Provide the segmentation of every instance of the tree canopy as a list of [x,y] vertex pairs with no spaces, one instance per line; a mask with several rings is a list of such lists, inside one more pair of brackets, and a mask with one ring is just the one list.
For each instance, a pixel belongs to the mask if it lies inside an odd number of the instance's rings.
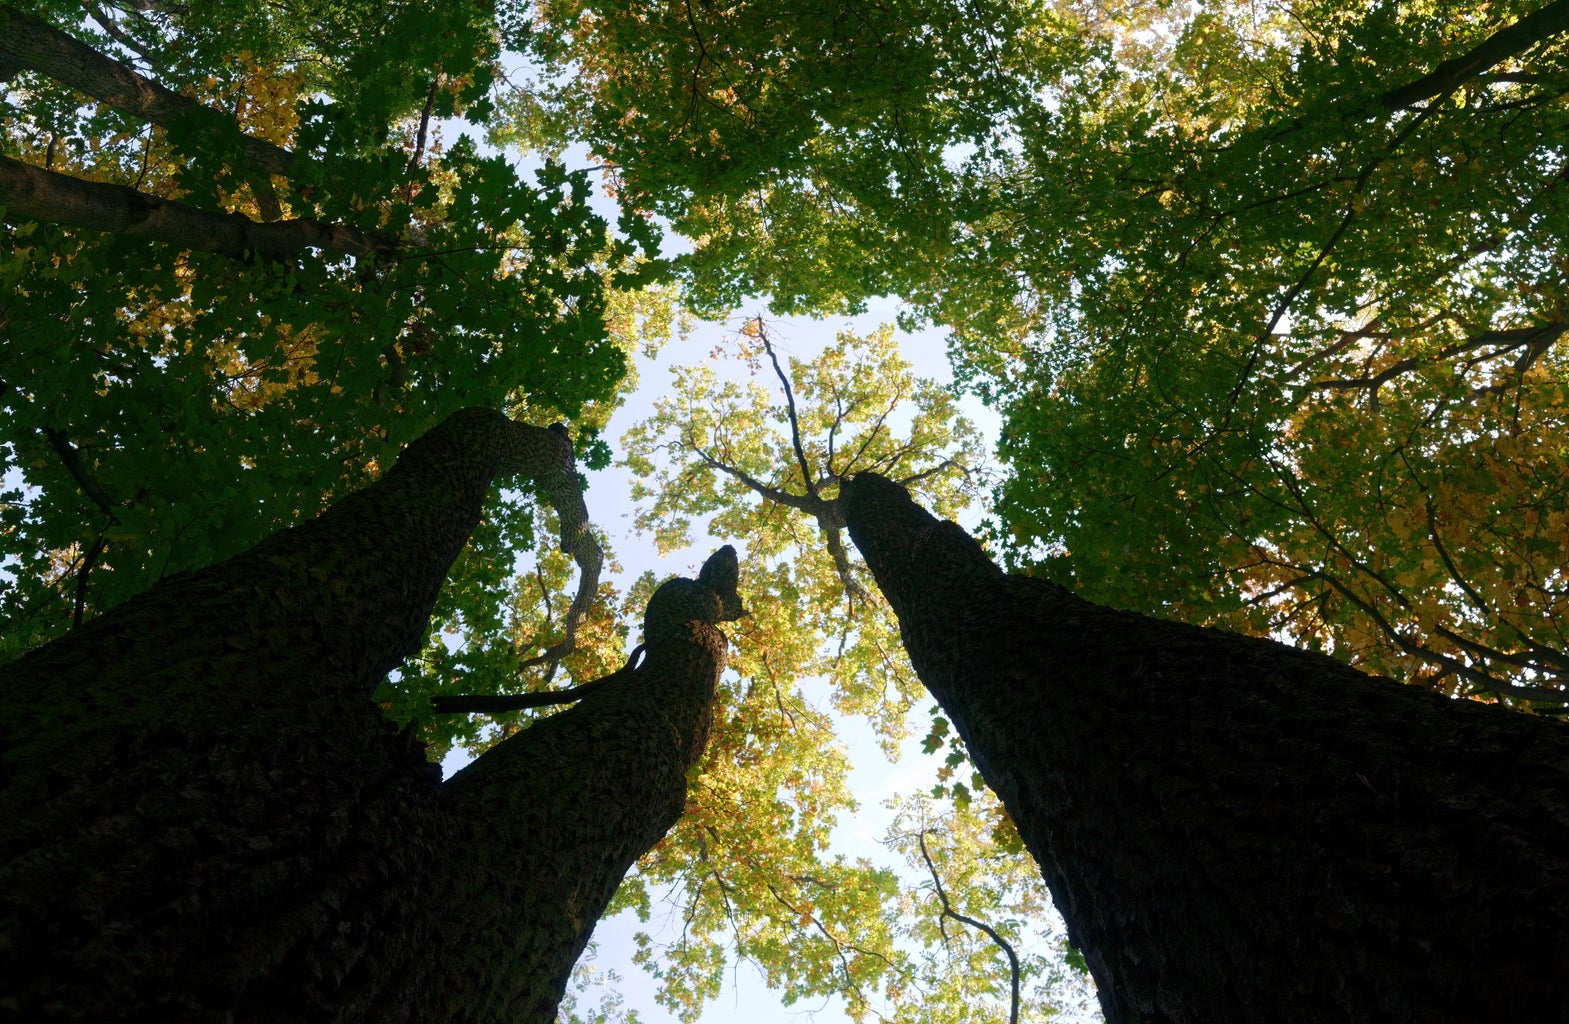
[[[1281,632],[1366,668],[1444,690],[1551,710],[1562,705],[1564,466],[1561,446],[1564,247],[1564,6],[1429,4],[1378,9],[1318,2],[1251,5],[948,4],[838,9],[837,17],[794,23],[773,3],[744,3],[688,17],[644,10],[619,18],[590,4],[543,8],[594,92],[561,115],[613,165],[628,198],[660,212],[697,241],[681,267],[698,302],[763,291],[782,309],[850,307],[880,291],[903,295],[917,317],[949,326],[959,375],[1007,413],[998,514],[1014,558],[1101,600],[1258,633]],[[646,61],[626,40],[647,33],[666,60]],[[891,29],[904,16],[922,19],[913,37]],[[916,44],[913,60],[881,50]]]
[[[750,376],[686,367],[615,453],[640,482],[637,526],[662,550],[678,549],[696,527],[741,544],[748,607],[687,815],[617,898],[642,912],[668,891],[688,921],[678,946],[648,953],[669,1004],[690,1015],[717,991],[727,958],[748,958],[790,999],[835,992],[857,1017],[888,1003],[938,1022],[998,1009],[1008,996],[996,944],[941,910],[982,917],[1016,943],[1046,899],[996,801],[975,786],[943,719],[916,718],[929,753],[946,752],[936,803],[906,798],[890,844],[910,870],[824,858],[833,823],[855,807],[834,716],[861,715],[896,750],[922,702],[891,617],[831,509],[838,482],[862,468],[905,481],[941,516],[994,498],[992,539],[1015,563],[1109,604],[1293,641],[1440,692],[1556,714],[1569,700],[1565,325],[1565,1],[1470,6],[1444,1],[1372,9],[1326,0],[1248,6],[950,0],[790,8],[765,0],[716,5],[573,2],[485,5],[111,2],[90,7],[52,2],[0,6],[0,73],[6,77],[0,151],[0,473],[5,585],[0,592],[0,657],[37,646],[165,577],[234,553],[376,477],[405,443],[460,406],[499,406],[535,423],[567,419],[587,466],[611,462],[601,431],[635,379],[633,360],[673,335],[680,308],[716,317],[759,297],[778,313],[842,313],[889,294],[905,302],[905,323],[947,327],[957,379],[1005,415],[999,474],[948,389],[916,377],[890,329],[841,337],[812,360],[784,361],[760,317],[729,341]],[[432,634],[378,694],[395,720],[419,722],[436,750],[486,747],[534,718],[431,718],[431,696],[524,691],[603,675],[623,662],[627,611],[644,606],[656,580],[618,590],[563,552],[526,553],[561,523],[533,494],[506,490],[493,503],[442,593]],[[1050,937],[1023,961],[1037,1009],[1076,995]],[[619,214],[594,197],[597,171]],[[656,223],[681,239],[661,253]]]
[[[8,482],[38,489],[29,501],[13,490],[0,511],[16,570],[3,599],[8,650],[42,641],[91,610],[108,608],[158,578],[232,553],[370,479],[392,454],[451,410],[472,404],[523,406],[543,420],[611,400],[625,372],[633,299],[615,297],[615,280],[632,283],[640,229],[618,238],[589,206],[589,178],[550,161],[525,174],[466,134],[444,144],[437,121],[454,119],[479,134],[490,120],[499,41],[493,21],[465,6],[434,15],[416,4],[363,13],[337,5],[111,5],[77,25],[73,5],[57,26],[6,6],[6,160],[27,175],[6,175],[0,199],[9,209],[4,260],[4,456]],[[208,226],[238,225],[249,246],[202,250]],[[320,229],[287,247],[271,247],[257,231],[305,223]],[[194,231],[147,240],[140,230],[166,211]],[[71,196],[101,184],[130,220]],[[372,241],[334,252],[318,236],[333,232]],[[502,530],[527,538],[523,516],[498,510]],[[594,462],[592,415],[581,421]],[[253,149],[270,158],[264,168],[251,165]]]

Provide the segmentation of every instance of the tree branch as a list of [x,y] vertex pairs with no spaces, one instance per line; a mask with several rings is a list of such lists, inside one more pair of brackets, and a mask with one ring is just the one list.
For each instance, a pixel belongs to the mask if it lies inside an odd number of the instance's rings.
[[1524,52],[1539,43],[1569,28],[1569,0],[1554,0],[1513,24],[1500,30],[1463,55],[1443,62],[1432,72],[1406,85],[1386,92],[1382,98],[1383,106],[1390,111],[1398,111],[1428,99],[1447,94],[1501,62]]
[[822,514],[823,499],[807,496],[799,496],[763,483],[744,471],[721,461],[700,447],[689,436],[684,439],[688,447],[707,465],[732,477],[767,500],[804,512],[816,518]]
[[239,260],[283,261],[304,249],[315,248],[361,258],[391,256],[400,248],[397,236],[303,218],[263,223],[238,215],[211,212],[136,191],[125,186],[81,180],[0,156],[0,205],[5,206],[7,219],[34,220],[163,242],[186,250],[209,252]]
[[208,123],[206,134],[216,137],[230,134],[219,125],[229,124],[239,139],[246,164],[258,172],[290,177],[296,164],[294,154],[271,143],[241,133],[226,115],[165,87],[44,22],[9,5],[0,5],[0,62],[31,69],[111,107],[166,128],[179,123]]
[[826,546],[834,563],[836,571],[845,587],[847,597],[864,602],[870,601],[870,596],[865,587],[854,578],[847,551],[840,535],[841,526],[832,528],[823,527]]
[[1012,946],[987,924],[957,912],[952,909],[941,880],[927,849],[924,837],[932,830],[928,829],[918,833],[918,840],[922,856],[932,877],[942,908],[942,915],[980,930],[1002,949],[1010,962],[1011,976],[1011,1001],[1010,1024],[1018,1024],[1020,1000],[1020,967],[1018,958]]
[[1482,693],[1541,703],[1569,705],[1569,691],[1538,687],[1521,686],[1504,682],[1490,673],[1448,655],[1438,652],[1403,635],[1368,601],[1359,596],[1334,575],[1321,570],[1312,570],[1277,562],[1293,571],[1303,572],[1305,577],[1322,581],[1365,614],[1394,645],[1407,655],[1436,666],[1471,683]]
[[545,683],[550,681],[561,661],[576,650],[578,628],[588,613],[597,595],[599,579],[603,565],[603,550],[590,527],[569,435],[565,425],[557,423],[548,427],[564,448],[562,471],[537,481],[543,496],[557,513],[560,530],[560,550],[572,557],[580,570],[579,587],[563,619],[563,638],[539,655],[519,664],[522,669],[546,664]]
[[438,74],[431,84],[420,119],[415,146],[406,168],[405,177],[410,179],[418,167],[423,155],[427,140],[427,134],[435,100],[444,77]]
[[91,501],[110,517],[111,522],[118,522],[115,513],[115,504],[97,481],[82,464],[79,451],[62,432],[49,427],[43,427],[42,431],[52,447],[56,451],[69,474]]
[[1493,608],[1477,593],[1460,572],[1439,535],[1435,508],[1431,497],[1426,497],[1425,507],[1430,536],[1437,552],[1450,577],[1470,600],[1482,615],[1492,615]]
[[1388,158],[1435,113],[1438,108],[1430,105],[1397,131],[1380,153],[1368,161],[1360,170],[1349,191],[1350,199],[1337,226],[1304,271],[1276,303],[1266,324],[1253,341],[1248,358],[1228,399],[1229,407],[1224,420],[1229,425],[1232,411],[1276,327],[1298,297],[1331,254],[1359,215],[1354,200],[1365,188],[1374,171]]
[[809,496],[815,498],[819,496],[802,442],[797,412],[789,379],[783,370],[770,342],[762,317],[754,317],[757,334],[772,364],[785,393],[792,445],[802,472],[804,484]]
[[89,574],[106,544],[101,533],[95,540],[85,557],[81,566],[77,572],[74,600],[72,628],[78,628],[82,625],[85,608]]
[[640,643],[631,653],[622,668],[611,674],[579,686],[557,691],[539,691],[521,694],[481,695],[449,695],[433,696],[430,702],[434,714],[452,714],[475,713],[499,714],[528,708],[573,703],[606,684],[634,673],[640,656],[646,648]]
[[1308,387],[1323,390],[1343,390],[1363,388],[1375,391],[1390,380],[1422,365],[1439,361],[1495,343],[1501,346],[1474,359],[1478,361],[1495,358],[1523,347],[1527,350],[1521,357],[1519,369],[1524,369],[1569,329],[1569,323],[1553,322],[1529,327],[1485,331],[1464,341],[1447,346],[1434,355],[1426,357],[1407,357],[1392,364],[1376,374],[1350,378],[1330,378],[1312,382]]

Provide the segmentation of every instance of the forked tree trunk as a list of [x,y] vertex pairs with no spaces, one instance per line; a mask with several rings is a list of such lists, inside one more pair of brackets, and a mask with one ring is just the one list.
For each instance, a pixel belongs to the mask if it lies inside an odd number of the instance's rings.
[[983,775],[1001,798],[1038,863],[1095,978],[1108,1022],[1563,1022],[1569,1015],[1569,731],[1557,723],[1370,678],[1327,657],[1257,639],[1108,610],[1041,580],[1003,574],[960,527],[934,519],[888,480],[863,473],[845,486],[841,498],[852,537],[898,616],[904,643],[920,676],[953,721]]
[[[380,482],[232,560],[173,579],[0,670],[5,758],[0,807],[0,1018],[31,1021],[552,1021],[570,969],[625,871],[680,815],[687,769],[703,749],[726,642],[710,621],[684,620],[648,636],[645,665],[496,747],[441,786],[417,743],[396,734],[369,699],[377,681],[418,645],[443,578],[476,522],[494,476],[534,475],[546,489],[573,484],[570,446],[559,432],[521,426],[490,410],[457,413],[411,446]],[[655,594],[680,597],[700,585],[690,581]]]

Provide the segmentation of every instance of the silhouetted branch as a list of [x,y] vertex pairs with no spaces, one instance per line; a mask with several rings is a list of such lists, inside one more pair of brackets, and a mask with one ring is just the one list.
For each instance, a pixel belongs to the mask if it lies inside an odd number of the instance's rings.
[[[166,128],[177,124],[206,123],[210,134],[222,135],[233,122],[225,115],[156,82],[36,17],[0,4],[0,65],[10,68],[30,68],[108,106]],[[249,169],[258,204],[267,220],[279,220],[282,211],[267,175],[289,176],[295,167],[294,153],[244,133],[232,126]],[[102,15],[95,20],[125,46],[135,46],[113,28],[113,20]]]
[[406,168],[405,177],[411,177],[417,169],[422,158],[427,140],[427,134],[436,96],[444,76],[438,75],[432,82],[421,114],[415,146]]
[[95,540],[85,557],[81,566],[77,572],[72,625],[73,629],[81,626],[84,616],[89,574],[104,547],[104,537],[100,534]]
[[989,937],[1004,951],[1010,963],[1011,975],[1011,1001],[1010,1024],[1018,1024],[1020,1000],[1020,965],[1013,947],[992,928],[983,922],[955,911],[949,901],[940,878],[926,846],[925,837],[931,830],[924,830],[917,835],[922,856],[933,879],[942,908],[942,916],[949,917],[980,930]]
[[754,318],[757,334],[772,364],[785,393],[792,445],[802,472],[804,484],[809,496],[817,497],[818,493],[802,442],[797,412],[788,375],[784,372],[771,344],[762,317]]
[[400,245],[396,235],[302,218],[270,222],[256,222],[239,214],[208,211],[118,185],[77,179],[0,155],[0,199],[12,219],[34,220],[159,241],[189,250],[209,252],[235,259],[283,260],[309,248],[316,248],[358,257],[384,256],[396,252]]
[[1466,53],[1441,63],[1434,71],[1406,85],[1386,92],[1381,100],[1389,111],[1397,111],[1422,101],[1445,95],[1504,60],[1522,53],[1538,43],[1569,29],[1569,0],[1555,0],[1494,34]]
[[115,504],[96,480],[87,471],[81,462],[79,451],[62,432],[45,426],[42,431],[52,447],[59,456],[67,471],[89,499],[109,516],[112,522],[118,522],[115,516]]

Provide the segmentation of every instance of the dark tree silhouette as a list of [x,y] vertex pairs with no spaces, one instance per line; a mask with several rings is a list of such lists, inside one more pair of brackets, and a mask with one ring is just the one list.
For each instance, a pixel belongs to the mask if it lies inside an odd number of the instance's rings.
[[960,527],[928,515],[896,484],[865,472],[845,484],[841,499],[850,534],[898,616],[904,643],[921,678],[944,708],[1021,831],[1095,977],[1108,1022],[1569,1022],[1569,732],[1559,723],[1369,677],[1327,657],[1267,641],[1097,607],[1044,580],[1004,574]]
[[566,432],[520,425],[491,410],[465,410],[415,441],[380,482],[231,560],[176,577],[1,669],[5,754],[0,813],[0,1018],[33,1021],[552,1021],[570,970],[626,869],[676,821],[684,804],[686,771],[703,750],[726,642],[714,624],[738,610],[732,571],[664,583],[648,603],[643,664],[497,746],[443,785],[412,735],[396,733],[369,699],[378,681],[418,644],[446,572],[476,523],[494,478],[531,475],[562,512],[564,547],[581,541],[582,507]]

